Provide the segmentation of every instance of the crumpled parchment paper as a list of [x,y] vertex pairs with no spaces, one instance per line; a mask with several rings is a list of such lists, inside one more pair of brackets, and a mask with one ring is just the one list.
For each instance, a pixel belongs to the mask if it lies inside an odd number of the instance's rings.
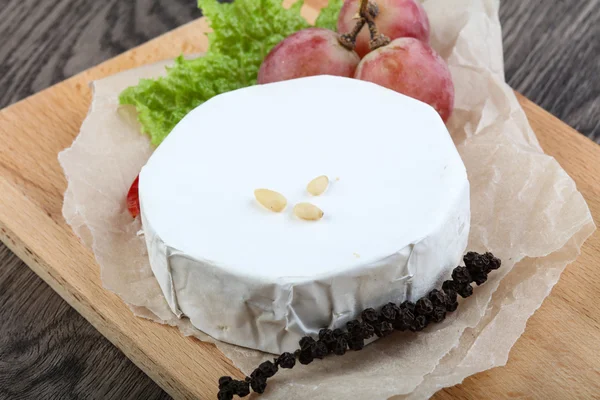
[[[425,0],[424,5],[432,23],[432,46],[449,62],[456,88],[456,109],[448,127],[466,165],[471,184],[472,224],[468,250],[491,251],[503,260],[503,266],[447,319],[419,334],[399,333],[373,343],[360,352],[350,352],[342,357],[333,357],[282,373],[269,380],[268,390],[261,398],[316,399],[344,398],[363,399],[385,399],[395,395],[408,399],[428,398],[441,388],[458,384],[467,376],[506,363],[510,349],[524,330],[526,322],[550,292],[566,265],[576,258],[584,241],[596,229],[589,210],[573,181],[553,158],[544,154],[512,90],[504,81],[501,30],[498,18],[499,0]],[[93,83],[94,97],[90,111],[73,146],[60,154],[59,159],[69,182],[63,209],[65,218],[84,242],[92,248],[100,266],[104,286],[120,295],[136,315],[179,327],[183,334],[197,336],[200,340],[215,341],[192,326],[187,319],[177,319],[171,312],[150,269],[139,221],[132,222],[126,208],[125,193],[153,150],[145,136],[141,135],[132,109],[118,106],[117,97],[121,90],[145,77],[154,77],[164,73],[165,62],[124,72]],[[245,373],[249,373],[260,361],[272,356],[216,341],[217,347]]]

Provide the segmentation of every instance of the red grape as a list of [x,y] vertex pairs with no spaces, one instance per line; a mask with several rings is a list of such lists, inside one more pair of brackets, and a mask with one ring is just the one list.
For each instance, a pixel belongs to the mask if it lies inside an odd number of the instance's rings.
[[[426,12],[418,1],[414,0],[376,0],[379,12],[375,19],[379,32],[392,40],[402,37],[412,37],[428,43],[430,34],[430,27],[428,18]],[[359,12],[360,0],[346,0],[341,10],[338,21],[338,32],[343,33],[350,32],[356,24],[354,17]],[[370,52],[370,37],[369,30],[365,28],[359,34],[356,41],[356,46],[355,50],[361,58]]]
[[387,45],[373,51],[363,58],[356,71],[355,78],[375,83],[431,105],[440,115],[445,123],[450,118],[454,105],[454,87],[450,71],[443,59],[427,44],[413,38],[399,38]]
[[348,77],[353,77],[355,71],[360,59],[356,53],[343,47],[338,40],[338,34],[330,30],[319,28],[309,28],[297,32],[288,37],[278,44],[265,58],[258,73],[258,83],[262,84],[318,75],[330,75]]

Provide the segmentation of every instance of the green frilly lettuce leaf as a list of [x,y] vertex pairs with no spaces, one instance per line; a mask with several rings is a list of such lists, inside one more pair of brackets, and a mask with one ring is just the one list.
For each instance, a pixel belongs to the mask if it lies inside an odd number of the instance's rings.
[[[280,0],[237,0],[232,3],[219,3],[215,0],[199,0],[198,5],[209,20],[213,31],[209,36],[210,47],[204,57],[188,60],[180,56],[168,70],[167,75],[156,79],[142,79],[138,85],[127,88],[119,95],[120,104],[128,104],[136,107],[143,132],[149,135],[154,145],[159,145],[181,119],[190,111],[202,103],[219,94],[256,84],[257,74],[263,59],[273,47],[286,37],[299,30],[310,26],[299,14],[303,1],[296,2],[290,9],[283,8]],[[335,22],[343,0],[330,0],[330,4],[321,13],[317,22],[317,26],[335,29]]]

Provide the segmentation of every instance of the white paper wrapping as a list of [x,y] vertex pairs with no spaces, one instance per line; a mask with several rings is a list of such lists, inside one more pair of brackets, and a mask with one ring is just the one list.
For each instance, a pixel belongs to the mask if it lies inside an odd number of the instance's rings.
[[[397,395],[410,399],[426,399],[441,388],[459,383],[471,374],[505,364],[511,347],[522,333],[527,320],[540,305],[558,279],[565,266],[576,258],[584,241],[595,229],[588,207],[572,180],[554,159],[543,153],[513,92],[504,81],[501,34],[497,0],[428,0],[423,3],[431,19],[433,47],[449,62],[456,88],[456,110],[448,126],[466,166],[471,184],[471,231],[468,249],[475,251],[491,251],[503,261],[503,268],[491,274],[488,283],[475,289],[475,294],[461,303],[459,309],[443,322],[418,334],[398,333],[370,345],[360,352],[351,352],[278,374],[270,380],[264,399],[298,398],[325,399],[335,398],[384,399]],[[94,102],[77,139],[59,158],[68,180],[63,215],[84,242],[92,247],[100,266],[105,287],[119,294],[137,315],[178,326],[184,334],[210,340],[207,336],[193,328],[187,319],[179,320],[172,314],[151,271],[143,238],[136,236],[141,227],[138,221],[132,223],[125,204],[125,193],[152,150],[128,109],[118,109],[117,93],[140,78],[156,76],[163,71],[164,63],[125,72],[94,83]],[[216,341],[217,346],[245,373],[249,373],[267,355]]]

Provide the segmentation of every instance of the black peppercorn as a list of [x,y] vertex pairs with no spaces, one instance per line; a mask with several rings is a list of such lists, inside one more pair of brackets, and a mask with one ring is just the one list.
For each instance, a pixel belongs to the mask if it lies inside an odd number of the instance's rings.
[[461,284],[470,283],[472,280],[468,270],[466,267],[461,267],[459,266],[454,269],[452,273],[452,278],[456,283]]
[[282,368],[286,369],[290,369],[294,367],[295,365],[296,360],[294,355],[293,354],[288,352],[283,352],[277,359],[277,364]]
[[301,364],[306,365],[310,364],[314,359],[312,348],[307,348],[309,349],[301,350],[298,357],[298,360]]
[[323,342],[326,345],[330,352],[333,351],[336,342],[336,338],[334,335],[333,331],[329,329],[321,329],[319,333],[319,340]]
[[380,314],[381,318],[389,322],[393,322],[397,317],[400,310],[400,308],[395,304],[390,302],[382,307]]
[[392,333],[394,329],[391,323],[387,321],[380,321],[382,322],[378,322],[374,327],[374,330],[375,334],[379,337],[384,337]]
[[410,328],[411,331],[415,332],[423,330],[428,324],[428,320],[426,316],[422,315],[417,315],[419,316],[416,316]]
[[349,340],[358,339],[362,339],[363,334],[363,330],[362,325],[359,321],[355,320],[350,320],[346,325],[349,337]]
[[227,386],[219,390],[217,397],[218,400],[232,400],[234,396],[233,391],[233,389],[227,385]]
[[313,354],[314,358],[323,359],[329,352],[328,346],[322,341],[318,340],[313,350]]
[[444,305],[446,304],[448,300],[446,294],[443,290],[439,290],[435,289],[428,294],[429,301],[430,300],[434,306],[439,305]]
[[446,316],[446,306],[444,305],[435,305],[434,309],[429,318],[434,322],[438,323],[444,320]]
[[362,324],[363,339],[368,339],[374,336],[374,329],[372,325],[366,324]]
[[499,269],[501,265],[501,260],[495,257],[492,253],[488,252],[487,252],[483,255],[489,260],[489,264],[488,266],[490,271]]
[[455,290],[453,289],[444,289],[444,293],[446,294],[446,305],[452,304],[456,302],[457,300],[457,294]]
[[398,316],[394,322],[393,325],[396,330],[404,331],[410,328],[412,324],[415,317],[413,312],[406,308],[401,308]]
[[334,329],[333,331],[333,335],[336,339],[341,337],[345,337],[344,338],[348,335],[345,332],[340,329]]
[[463,263],[464,261],[466,267],[470,269],[474,268],[472,267],[479,268],[476,266],[481,264],[481,257],[478,253],[474,252],[467,252],[463,257]]
[[305,350],[310,349],[312,352],[312,349],[314,346],[316,342],[313,338],[309,336],[304,336],[299,342],[300,348],[301,350]]
[[321,329],[319,332],[319,340],[320,340],[326,343],[333,342],[335,339],[334,335],[332,330],[328,329]]
[[401,309],[407,309],[412,313],[414,314],[415,312],[415,303],[408,301],[404,301],[400,306]]
[[377,311],[372,308],[366,308],[361,314],[361,318],[364,323],[371,325],[375,324],[378,321],[379,317]]
[[417,314],[422,315],[429,315],[433,310],[433,305],[431,301],[427,298],[423,297],[416,302],[415,311]]
[[487,273],[483,271],[478,271],[480,272],[472,273],[471,274],[472,280],[479,286],[486,282],[487,280]]
[[250,393],[249,382],[236,380],[234,381],[233,381],[229,384],[232,389],[233,394],[238,396],[241,397],[245,397],[249,395]]
[[495,257],[489,252],[482,255],[473,252],[469,252],[463,258],[466,267],[472,276],[474,282],[479,285],[484,283],[487,279],[487,274],[492,270],[498,269],[500,266],[500,260]]
[[470,284],[466,284],[462,286],[457,291],[457,292],[461,297],[466,298],[472,295],[473,293],[473,289],[471,285]]
[[250,386],[251,386],[253,391],[260,394],[264,393],[265,390],[267,385],[266,378],[258,376],[258,377],[251,378],[250,382]]
[[448,304],[446,305],[446,309],[448,312],[452,312],[456,310],[458,307],[458,302],[453,302],[455,303]]
[[278,367],[273,362],[269,361],[265,361],[259,365],[258,370],[260,371],[261,375],[265,377],[265,378],[269,378],[275,375],[278,370]]
[[362,324],[357,320],[351,320],[346,323],[346,328],[349,334],[350,334],[360,328],[357,328]]
[[362,350],[364,347],[364,340],[362,339],[356,338],[352,338],[352,339],[348,341],[348,345],[349,349],[356,351]]
[[485,257],[476,253],[470,252],[463,257],[463,259],[465,266],[471,275],[483,273],[487,273],[489,270],[489,260]]
[[457,283],[452,280],[447,280],[442,283],[442,288],[444,291],[451,290],[456,291],[459,286]]
[[250,377],[251,379],[260,377],[264,377],[261,370],[258,368],[257,368],[251,373]]
[[350,335],[350,340],[357,339],[367,339],[373,336],[374,330],[372,326],[368,324],[358,321],[354,320],[347,323],[348,334]]
[[223,376],[221,377],[220,377],[218,382],[219,386],[219,390],[223,388],[233,380],[230,376]]
[[333,348],[333,353],[337,355],[344,355],[348,347],[348,342],[345,337],[338,337],[336,340],[335,345]]

